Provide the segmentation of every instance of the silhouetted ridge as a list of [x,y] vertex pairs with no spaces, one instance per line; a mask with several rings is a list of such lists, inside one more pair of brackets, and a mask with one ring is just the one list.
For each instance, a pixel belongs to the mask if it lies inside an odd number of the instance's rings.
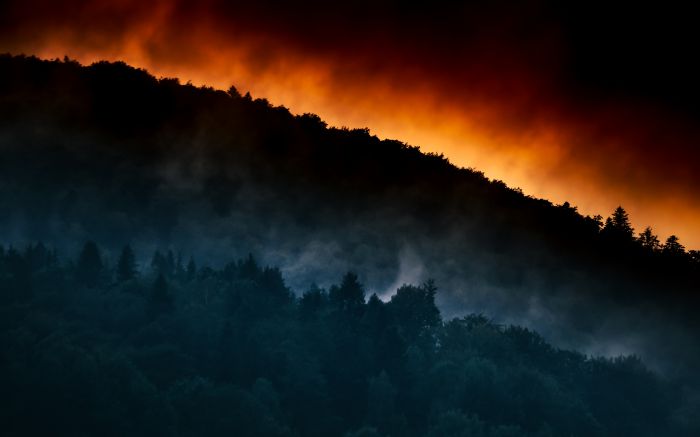
[[[380,140],[365,129],[330,128],[315,114],[291,115],[288,110],[231,89],[227,91],[199,88],[170,79],[159,79],[125,64],[101,62],[86,67],[71,61],[43,61],[32,57],[1,55],[0,70],[0,241],[20,245],[45,241],[63,253],[79,253],[75,241],[99,240],[103,247],[103,265],[121,265],[121,277],[129,279],[133,266],[156,264],[169,271],[192,272],[184,259],[132,259],[123,250],[126,241],[135,255],[149,253],[156,247],[175,247],[216,269],[224,268],[224,260],[256,253],[264,264],[278,265],[293,291],[305,289],[312,280],[327,289],[350,268],[358,272],[367,289],[387,298],[404,283],[422,283],[428,273],[443,287],[435,296],[438,307],[449,318],[473,312],[493,314],[501,320],[537,330],[556,346],[609,355],[637,353],[654,369],[689,386],[695,384],[700,358],[697,317],[700,258],[697,251],[687,252],[676,236],[660,243],[652,230],[633,230],[623,207],[613,212],[609,219],[581,216],[571,204],[556,205],[529,197],[472,169],[458,169],[440,155],[421,153],[419,149],[393,140]],[[152,316],[170,312],[162,285],[149,284],[153,297]],[[100,278],[90,274],[80,280],[86,287]],[[470,419],[448,416],[457,422]]]

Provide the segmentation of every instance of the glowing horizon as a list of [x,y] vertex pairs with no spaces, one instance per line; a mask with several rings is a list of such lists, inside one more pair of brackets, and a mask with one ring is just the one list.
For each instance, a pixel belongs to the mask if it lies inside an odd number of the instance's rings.
[[[224,79],[225,75],[215,71],[210,74],[174,67],[160,68],[149,61],[125,54],[112,56],[88,55],[43,49],[36,56],[46,59],[61,59],[65,56],[86,65],[101,61],[122,61],[134,67],[143,69],[160,78],[178,78],[179,82],[225,90],[234,85],[242,93],[249,92],[255,98],[264,98],[276,106],[284,106],[294,114],[314,113],[333,127],[368,128],[372,134],[382,139],[394,139],[418,147],[425,153],[442,154],[458,167],[470,168],[484,173],[489,179],[502,181],[512,188],[521,189],[525,195],[548,200],[555,204],[570,203],[585,215],[607,217],[619,204],[626,208],[637,233],[650,225],[663,241],[671,234],[677,234],[689,249],[700,247],[700,231],[693,228],[683,229],[683,223],[694,222],[700,215],[700,208],[688,211],[683,199],[668,199],[661,204],[651,204],[643,198],[635,198],[632,193],[604,193],[592,186],[588,179],[596,176],[592,169],[577,169],[578,174],[557,176],[564,183],[554,184],[546,177],[537,177],[535,170],[545,164],[545,174],[555,173],[566,151],[557,143],[566,140],[558,131],[537,126],[516,137],[506,133],[498,134],[485,127],[479,128],[465,116],[456,111],[436,109],[439,103],[423,97],[388,95],[386,91],[371,95],[363,102],[353,101],[352,107],[348,108],[331,103],[334,99],[329,90],[318,86],[324,79],[304,74],[297,76],[287,75],[282,85],[275,83],[272,74],[256,82],[245,69],[235,69],[242,78],[237,81]],[[411,107],[411,111],[406,112],[396,109],[389,114],[369,110],[376,102],[389,99],[401,103],[393,106]],[[429,106],[430,110],[420,112],[415,110],[416,105]],[[570,184],[583,184],[578,186],[578,193],[567,189]],[[667,214],[668,209],[678,211],[682,217]],[[538,155],[541,159],[535,163],[531,153]],[[316,87],[317,94],[307,94]],[[291,93],[290,88],[303,91]]]
[[[657,114],[642,105],[634,106],[618,101],[578,104],[561,97],[553,85],[558,73],[554,67],[544,73],[515,65],[514,71],[505,73],[481,58],[462,63],[450,74],[405,60],[392,52],[390,44],[378,44],[369,55],[317,47],[309,50],[302,42],[286,40],[280,35],[253,32],[238,23],[225,26],[208,14],[196,17],[185,34],[179,30],[177,3],[159,0],[150,11],[124,15],[123,8],[134,7],[133,3],[114,1],[110,8],[81,11],[76,24],[71,21],[50,26],[39,24],[22,29],[11,38],[0,39],[0,50],[52,59],[67,56],[85,65],[101,60],[122,61],[160,77],[172,77],[201,86],[227,89],[231,86],[289,109],[293,114],[315,113],[330,125],[367,128],[377,137],[395,139],[420,147],[422,151],[443,154],[455,165],[473,168],[529,195],[559,204],[568,201],[584,214],[608,216],[618,204],[626,208],[638,233],[650,224],[662,241],[671,234],[677,234],[688,248],[700,248],[700,204],[694,191],[695,174],[691,156],[674,156],[672,151],[657,150],[648,144],[653,140],[670,144],[675,138],[672,124],[657,124]],[[114,30],[95,17],[110,13],[121,14],[126,28]]]

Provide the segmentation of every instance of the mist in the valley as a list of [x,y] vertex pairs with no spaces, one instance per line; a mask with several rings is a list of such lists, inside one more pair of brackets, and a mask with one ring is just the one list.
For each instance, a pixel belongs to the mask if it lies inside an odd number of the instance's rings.
[[[579,216],[573,208],[529,198],[471,170],[453,168],[442,157],[421,155],[417,150],[392,141],[380,141],[363,130],[328,129],[314,116],[293,117],[286,111],[246,97],[156,81],[122,67],[102,66],[79,72],[72,64],[57,64],[30,93],[35,99],[23,106],[3,87],[3,116],[0,131],[0,241],[17,247],[41,241],[68,257],[75,257],[86,240],[96,240],[112,265],[125,243],[135,248],[141,273],[149,272],[152,252],[171,250],[185,262],[191,257],[200,265],[218,266],[251,253],[265,265],[278,266],[295,293],[301,294],[313,284],[328,288],[349,271],[356,272],[368,291],[387,301],[399,286],[434,279],[438,287],[437,301],[445,319],[479,312],[499,323],[522,325],[536,330],[555,345],[597,355],[639,354],[651,367],[673,376],[688,375],[700,360],[695,348],[698,331],[684,311],[685,293],[675,294],[596,261],[594,252],[604,248],[586,240],[599,230],[594,219]],[[132,78],[123,83],[110,83],[111,68]],[[147,106],[138,98],[141,88],[153,91]],[[76,83],[85,75],[95,86],[86,90]],[[66,80],[63,90],[52,87],[59,79]]]

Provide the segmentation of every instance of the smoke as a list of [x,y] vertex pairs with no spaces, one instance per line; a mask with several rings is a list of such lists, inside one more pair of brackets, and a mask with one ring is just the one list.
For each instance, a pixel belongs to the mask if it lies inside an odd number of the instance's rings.
[[527,193],[559,203],[570,201],[588,215],[601,214],[622,203],[632,214],[637,228],[653,225],[663,236],[678,233],[690,248],[700,244],[697,227],[700,205],[695,188],[700,182],[696,144],[699,140],[697,67],[689,63],[695,26],[681,9],[610,6],[587,2],[569,2],[564,6],[542,1],[483,3],[439,2],[431,6],[414,7],[388,2],[354,2],[341,8],[313,0],[288,5],[275,2],[240,2],[160,0],[146,4],[130,0],[50,2],[35,0],[0,5],[0,51],[24,52],[50,58],[67,55],[87,63],[103,59],[124,60],[161,76],[174,76],[223,89],[232,85],[291,108],[296,113],[314,112],[334,126],[368,127],[383,138],[398,138],[431,152],[444,153],[459,166],[474,167]]
[[[661,305],[669,295],[649,294],[638,281],[621,280],[618,276],[588,267],[571,254],[578,246],[563,246],[551,229],[542,229],[541,218],[552,218],[558,209],[490,182],[474,172],[459,171],[443,162],[359,132],[300,128],[302,121],[259,102],[186,88],[164,93],[160,108],[127,86],[101,104],[102,93],[57,86],[44,95],[26,92],[36,103],[27,108],[15,103],[2,126],[0,173],[0,238],[5,242],[43,241],[73,255],[85,240],[93,239],[114,256],[126,242],[132,244],[146,270],[149,256],[157,247],[195,256],[198,265],[219,266],[252,253],[264,264],[279,266],[292,289],[300,294],[313,282],[325,287],[337,283],[348,270],[356,271],[368,291],[388,300],[402,284],[436,279],[438,304],[445,318],[458,317],[475,311],[504,322],[535,328],[556,345],[596,353],[634,352],[667,373],[690,372],[699,361],[689,320]],[[145,105],[147,129],[126,135],[122,127]],[[98,71],[52,63],[55,68],[72,68],[111,91],[115,82],[98,80]],[[43,127],[26,129],[8,116],[19,116],[27,125]],[[65,102],[71,102],[70,119],[62,119]],[[178,117],[165,124],[149,116]],[[193,105],[190,93],[208,97]],[[111,67],[125,77],[134,74],[121,67]],[[109,112],[124,103],[129,110]],[[573,223],[567,232],[581,232]]]
[[378,297],[384,301],[389,301],[391,297],[395,294],[397,289],[404,285],[412,284],[415,285],[423,283],[427,278],[427,273],[423,262],[417,252],[407,245],[404,245],[398,254],[399,264],[398,270],[396,278],[392,284],[382,292],[378,293]]

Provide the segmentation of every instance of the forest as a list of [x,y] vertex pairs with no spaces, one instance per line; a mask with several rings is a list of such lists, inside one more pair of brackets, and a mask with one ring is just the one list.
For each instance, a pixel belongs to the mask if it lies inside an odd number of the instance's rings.
[[6,395],[0,413],[6,434],[323,435],[486,435],[700,435],[699,317],[700,254],[675,235],[658,237],[650,226],[636,230],[622,205],[604,216],[580,214],[575,205],[534,198],[472,168],[457,168],[444,157],[395,140],[377,138],[366,128],[330,127],[315,114],[297,114],[232,87],[225,91],[157,77],[123,63],[98,62],[86,67],[70,59],[44,60],[28,56],[0,55],[0,210],[1,388]]
[[260,265],[251,255],[214,269],[166,251],[154,253],[149,265],[138,265],[131,246],[125,246],[115,263],[107,264],[97,244],[88,241],[74,259],[62,257],[41,243],[21,249],[0,246],[0,388],[4,394],[0,418],[5,436],[35,435],[328,436],[631,436],[692,435],[692,421],[698,421],[678,386],[650,371],[636,356],[594,357],[550,346],[540,335],[523,327],[501,324],[479,313],[444,321],[434,301],[439,286],[430,280],[420,285],[403,284],[386,302],[368,293],[352,271],[327,289],[312,285],[297,297],[286,284],[279,269]]

